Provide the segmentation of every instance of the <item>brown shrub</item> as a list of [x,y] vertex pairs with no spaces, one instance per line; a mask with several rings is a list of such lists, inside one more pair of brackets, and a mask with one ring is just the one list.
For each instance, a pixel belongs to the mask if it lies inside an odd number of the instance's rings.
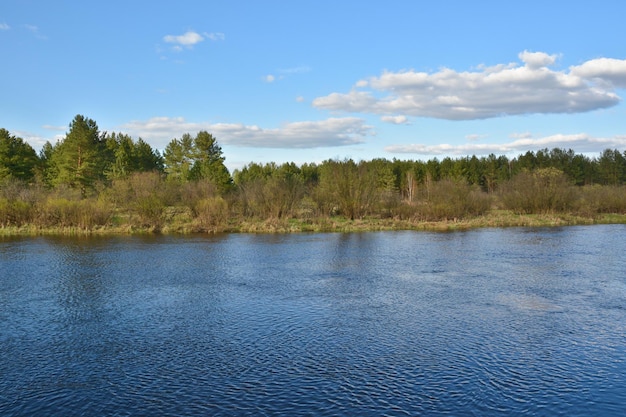
[[74,227],[89,230],[97,226],[103,226],[107,224],[113,213],[112,207],[108,203],[103,200],[86,199],[84,200],[69,200],[65,198],[51,197],[39,203],[36,208],[37,213],[34,224],[40,227]]
[[578,192],[579,197],[576,202],[575,210],[578,214],[590,216],[601,213],[626,213],[626,186],[604,186],[597,185],[581,187]]
[[221,196],[200,199],[195,205],[193,210],[196,222],[201,231],[214,232],[224,230],[228,219],[228,204]]
[[478,188],[470,185],[465,182],[445,179],[431,184],[421,190],[420,202],[416,206],[416,215],[423,220],[433,221],[464,218],[464,217],[481,215],[491,208],[491,199],[489,195],[483,192]]
[[573,209],[576,198],[576,191],[567,175],[555,168],[545,168],[530,172],[526,171],[520,173],[502,186],[501,191],[501,200],[505,208],[509,209],[519,214],[535,214],[559,212],[567,212]]

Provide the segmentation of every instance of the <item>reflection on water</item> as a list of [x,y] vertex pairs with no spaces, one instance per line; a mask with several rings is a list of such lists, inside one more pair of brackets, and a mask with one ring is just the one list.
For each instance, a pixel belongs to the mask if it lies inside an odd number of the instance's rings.
[[622,415],[626,397],[626,272],[624,226],[595,226],[554,229],[490,229],[444,234],[405,232],[334,234],[193,236],[189,237],[37,238],[0,240],[0,415],[413,415]]

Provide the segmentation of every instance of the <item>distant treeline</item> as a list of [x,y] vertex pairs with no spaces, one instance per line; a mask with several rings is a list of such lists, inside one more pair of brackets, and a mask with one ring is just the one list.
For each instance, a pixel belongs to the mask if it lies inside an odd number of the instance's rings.
[[201,231],[229,230],[233,223],[253,219],[298,219],[304,222],[339,216],[354,220],[368,216],[416,221],[433,221],[478,216],[494,209],[503,209],[518,213],[570,213],[587,216],[603,213],[626,213],[626,151],[607,149],[593,158],[562,149],[530,151],[513,158],[498,156],[432,159],[427,161],[374,159],[369,161],[335,160],[299,165],[292,163],[252,163],[230,174],[225,165],[222,150],[213,136],[205,131],[171,140],[162,154],[141,139],[134,140],[126,134],[100,132],[95,121],[78,114],[71,123],[64,139],[54,144],[46,143],[39,154],[24,140],[0,128],[0,226],[72,227],[90,229],[99,227],[176,228]]

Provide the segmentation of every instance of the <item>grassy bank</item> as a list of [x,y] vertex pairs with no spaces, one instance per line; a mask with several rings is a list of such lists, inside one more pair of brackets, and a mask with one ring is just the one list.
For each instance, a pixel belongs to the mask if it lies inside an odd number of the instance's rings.
[[290,233],[313,232],[358,232],[404,230],[429,231],[445,231],[466,230],[480,228],[527,227],[547,227],[600,224],[626,224],[626,214],[600,214],[590,217],[568,214],[516,214],[508,210],[492,210],[482,215],[456,220],[424,221],[393,219],[367,218],[351,220],[341,216],[310,219],[231,219],[213,227],[200,227],[196,221],[180,216],[158,227],[150,226],[136,226],[113,221],[105,225],[94,227],[39,227],[34,225],[12,226],[0,227],[0,236],[79,235],[122,235],[145,234],[182,234],[203,233],[207,234],[224,233]]

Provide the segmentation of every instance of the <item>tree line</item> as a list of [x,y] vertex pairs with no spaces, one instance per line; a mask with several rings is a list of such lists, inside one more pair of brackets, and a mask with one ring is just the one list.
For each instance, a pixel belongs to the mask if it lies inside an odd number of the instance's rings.
[[136,140],[125,134],[101,132],[94,120],[78,114],[72,121],[64,138],[53,144],[47,142],[38,154],[27,142],[0,128],[0,226],[32,224],[42,227],[60,226],[90,228],[114,224],[159,229],[171,223],[191,224],[194,230],[225,230],[234,219],[299,219],[304,221],[341,216],[352,220],[370,216],[421,221],[477,216],[495,208],[521,213],[573,212],[590,216],[599,213],[626,213],[626,151],[607,149],[592,158],[563,149],[529,151],[514,158],[493,155],[421,160],[375,159],[364,161],[330,159],[318,164],[270,163],[263,164],[252,162],[231,174],[226,167],[223,152],[214,135],[204,131],[172,139],[161,154],[140,138]]

